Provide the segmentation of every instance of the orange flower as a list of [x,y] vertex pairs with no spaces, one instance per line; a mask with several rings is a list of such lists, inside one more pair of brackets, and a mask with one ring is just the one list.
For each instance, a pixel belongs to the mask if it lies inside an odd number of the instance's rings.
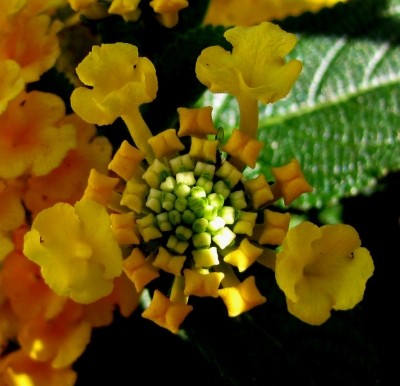
[[33,91],[29,93],[24,93],[10,103],[6,112],[0,116],[0,177],[7,179],[18,177],[25,173],[31,173],[38,176],[46,175],[52,170],[60,165],[69,150],[76,147],[76,131],[72,124],[59,125],[59,120],[65,116],[65,106],[61,99],[53,94]]
[[96,130],[95,126],[87,123],[80,118],[75,114],[71,114],[62,119],[58,122],[58,126],[62,126],[66,124],[72,124],[76,128],[77,136],[77,144],[76,149],[70,149],[60,165],[45,176],[33,176],[28,179],[28,187],[24,197],[24,202],[28,209],[32,211],[34,217],[42,210],[52,206],[59,202],[64,202],[73,204],[81,198],[85,190],[91,169],[95,169],[100,173],[107,174],[107,166],[111,158],[112,147],[107,138],[96,135]]
[[[28,9],[25,13],[23,7],[20,11],[13,14],[12,22],[9,22],[7,28],[1,30],[0,35],[0,62],[4,60],[10,59],[16,62],[20,66],[22,76],[26,83],[37,81],[42,74],[54,66],[56,60],[60,53],[58,42],[57,33],[62,29],[62,23],[58,20],[51,22],[50,16],[43,14],[36,15],[31,13]],[[39,3],[38,11],[42,8]]]
[[72,386],[76,383],[77,375],[70,367],[59,369],[53,368],[50,363],[44,362],[38,362],[31,359],[22,350],[18,350],[7,355],[0,364],[0,381],[5,383],[5,385],[35,385],[58,386]]

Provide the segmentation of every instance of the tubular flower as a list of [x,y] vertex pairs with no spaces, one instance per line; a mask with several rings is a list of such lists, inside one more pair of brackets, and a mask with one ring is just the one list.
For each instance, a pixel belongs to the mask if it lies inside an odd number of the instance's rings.
[[294,59],[285,64],[284,58],[293,48],[296,43],[295,35],[282,31],[277,25],[266,22],[250,28],[237,27],[227,30],[223,36],[234,46],[232,52],[225,51],[222,47],[217,46],[209,47],[203,50],[196,63],[196,74],[201,83],[205,85],[214,93],[228,93],[236,97],[239,103],[240,115],[240,129],[251,138],[255,139],[258,126],[258,112],[257,101],[267,104],[275,102],[287,95],[298,76],[302,67],[299,61]]
[[[89,303],[97,300],[111,293],[113,286],[113,279],[122,273],[122,255],[111,227],[111,221],[104,207],[96,202],[89,200],[80,200],[73,208],[70,204],[60,203],[39,213],[32,225],[32,230],[25,235],[24,253],[28,258],[41,266],[41,272],[47,284],[60,296],[69,296],[74,300],[81,303]],[[62,227],[53,226],[62,220]]]
[[250,26],[261,23],[261,22],[286,18],[288,16],[296,16],[307,11],[316,12],[325,7],[331,7],[339,2],[346,2],[347,0],[254,0],[212,0],[204,21],[205,25],[209,24],[230,26],[235,25],[246,26]]
[[22,93],[9,104],[7,111],[0,116],[0,177],[7,179],[16,178],[27,172],[37,176],[46,175],[61,164],[68,151],[76,147],[76,132],[74,126],[68,123],[59,126],[59,121],[65,116],[65,107],[61,98],[53,94],[33,91],[29,93]]
[[157,17],[161,24],[168,28],[175,27],[178,23],[179,19],[178,16],[178,12],[182,9],[186,8],[189,5],[187,0],[151,0],[150,5],[154,10],[158,14]]
[[117,43],[115,44],[104,44],[100,47],[94,46],[91,53],[83,60],[76,70],[81,81],[92,89],[81,87],[74,90],[71,97],[71,104],[74,111],[87,122],[99,125],[109,125],[119,116],[124,120],[138,148],[146,153],[149,161],[155,159],[148,141],[152,136],[139,111],[139,105],[150,102],[155,98],[158,87],[154,66],[149,59],[138,57],[138,51],[136,47],[126,43]]
[[123,16],[125,21],[137,21],[141,15],[141,11],[138,7],[140,0],[113,0],[108,10],[108,13],[113,14],[117,14]]
[[368,250],[362,247],[358,234],[355,229],[348,225],[340,224],[323,226],[319,228],[310,222],[304,222],[289,230],[282,244],[283,250],[277,254],[275,274],[278,285],[285,293],[289,312],[309,324],[318,325],[323,323],[329,318],[331,309],[338,310],[349,310],[362,300],[366,282],[372,275],[374,268],[373,262]]

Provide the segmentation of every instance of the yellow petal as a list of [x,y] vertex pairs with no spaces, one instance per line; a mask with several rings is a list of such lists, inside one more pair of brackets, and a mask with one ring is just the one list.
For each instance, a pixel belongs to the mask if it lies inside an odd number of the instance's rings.
[[246,97],[258,100],[265,104],[274,102],[286,96],[297,78],[301,70],[301,63],[296,60],[292,60],[285,64],[284,58],[293,48],[296,43],[296,37],[292,34],[284,32],[277,26],[271,23],[266,22],[250,28],[238,27],[227,30],[224,35],[233,46],[232,54],[218,46],[210,47],[203,50],[196,63],[196,74],[199,80],[215,93],[228,93],[234,95],[237,99]]
[[319,228],[310,222],[304,222],[289,230],[283,243],[283,250],[277,254],[276,271],[276,277],[279,287],[285,292],[289,311],[307,323],[319,325],[329,318],[331,308],[343,310],[352,308],[362,299],[366,282],[373,272],[374,268],[371,256],[366,249],[360,247],[360,242],[357,232],[351,226],[342,224],[328,225]]

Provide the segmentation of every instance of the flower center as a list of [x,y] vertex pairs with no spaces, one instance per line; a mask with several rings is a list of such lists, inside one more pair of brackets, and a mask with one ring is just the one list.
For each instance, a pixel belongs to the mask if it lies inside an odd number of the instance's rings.
[[[170,170],[162,164],[155,162],[152,166],[153,170],[158,168],[158,187],[151,187],[145,204],[152,212],[139,222],[139,230],[144,233],[143,223],[148,224],[147,228],[153,226],[161,232],[161,236],[154,231],[154,238],[167,236],[166,247],[172,252],[188,255],[189,251],[201,250],[205,253],[216,253],[216,248],[224,249],[234,244],[236,236],[235,228],[241,233],[243,226],[243,217],[246,213],[241,211],[249,205],[240,181],[242,174],[228,162],[224,162],[217,170],[216,165],[203,162],[194,163],[190,156],[186,154],[170,160]],[[154,182],[154,174],[151,181]]]

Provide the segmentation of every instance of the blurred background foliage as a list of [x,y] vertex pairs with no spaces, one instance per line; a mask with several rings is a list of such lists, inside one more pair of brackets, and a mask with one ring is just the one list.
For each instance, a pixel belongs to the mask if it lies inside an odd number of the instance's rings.
[[[321,327],[308,326],[288,314],[283,294],[276,285],[272,272],[262,267],[252,267],[246,275],[257,273],[257,285],[267,297],[267,303],[238,318],[228,318],[221,301],[200,299],[183,325],[185,332],[177,337],[140,317],[140,310],[127,320],[118,317],[112,326],[94,331],[91,344],[74,366],[79,373],[78,385],[94,384],[111,375],[115,384],[133,384],[138,371],[146,373],[146,383],[172,382],[176,385],[201,384],[211,380],[222,385],[285,385],[294,382],[310,385],[383,385],[388,375],[388,354],[383,345],[392,338],[391,319],[382,299],[391,299],[388,285],[391,267],[385,260],[399,257],[400,135],[400,0],[350,0],[334,7],[276,21],[284,30],[296,33],[299,42],[289,57],[301,59],[304,69],[289,96],[273,105],[260,106],[259,139],[265,143],[257,168],[247,171],[248,176],[264,173],[269,176],[269,167],[285,164],[294,156],[299,160],[314,192],[295,201],[289,209],[293,214],[319,224],[345,222],[357,228],[364,246],[370,250],[376,266],[375,274],[368,282],[364,301],[350,312],[334,312],[332,318]],[[178,27],[169,30],[162,27],[154,19],[147,1],[141,1],[142,15],[138,23],[126,23],[116,15],[100,21],[84,20],[88,29],[106,43],[122,41],[138,45],[140,56],[147,56],[155,64],[160,88],[155,102],[142,106],[143,116],[154,134],[170,127],[177,127],[177,107],[213,105],[215,125],[229,131],[237,126],[239,119],[236,101],[230,96],[210,94],[196,78],[194,68],[197,57],[206,46],[216,45],[231,48],[223,37],[225,26],[202,26],[202,18],[209,2],[205,0],[190,0],[190,6],[181,12]],[[58,88],[57,93],[68,102],[72,87],[63,75],[52,69],[30,88],[54,92],[54,83]],[[129,135],[118,119],[114,124],[100,128],[101,134],[107,135],[115,147]]]

